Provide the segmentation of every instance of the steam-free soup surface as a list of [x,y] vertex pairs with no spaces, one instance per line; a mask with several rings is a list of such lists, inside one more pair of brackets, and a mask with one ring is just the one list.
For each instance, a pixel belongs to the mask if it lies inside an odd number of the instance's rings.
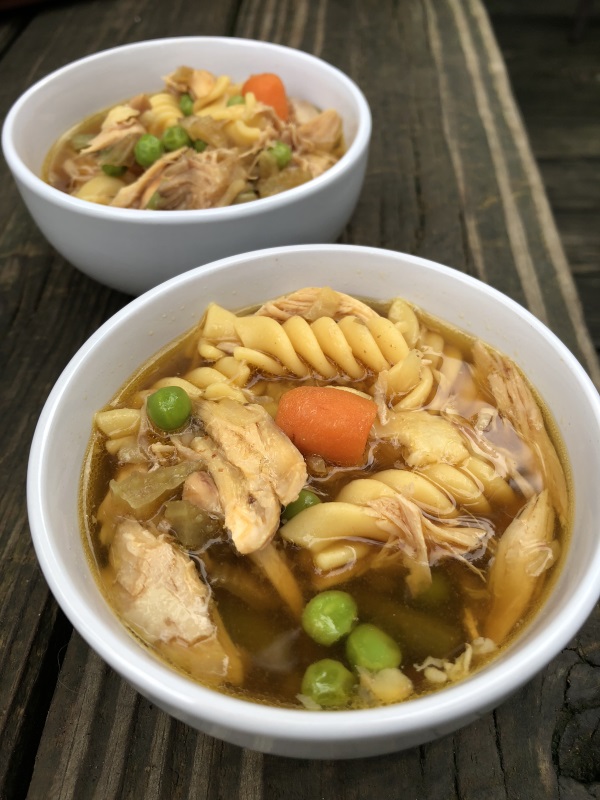
[[63,135],[48,153],[42,176],[53,186],[80,199],[114,207],[155,211],[205,209],[254,201],[297,187],[321,175],[335,164],[344,153],[342,121],[336,109],[319,109],[307,100],[289,97],[280,76],[270,73],[251,74],[239,83],[227,75],[216,75],[206,70],[182,66],[164,78],[164,89],[137,95],[82,121]]
[[215,304],[209,305],[198,326],[142,367],[107,408],[98,412],[83,478],[83,524],[99,583],[123,624],[158,656],[200,682],[254,701],[278,705],[334,709],[401,702],[468,677],[522,629],[541,602],[566,541],[569,517],[568,483],[555,430],[525,378],[509,359],[395,297],[386,304],[366,303],[328,288],[306,288],[269,302],[253,312],[234,313]]

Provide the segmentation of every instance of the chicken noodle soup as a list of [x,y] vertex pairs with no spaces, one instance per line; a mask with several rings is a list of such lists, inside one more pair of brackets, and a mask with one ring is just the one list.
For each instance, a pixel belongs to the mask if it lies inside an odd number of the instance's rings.
[[42,176],[51,185],[78,198],[115,207],[157,210],[179,210],[221,207],[267,197],[308,182],[333,166],[344,153],[342,121],[335,109],[318,109],[310,102],[289,97],[279,76],[267,73],[253,75],[237,84],[230,77],[184,66],[165,77],[162,91],[143,93],[81,122],[55,144],[46,160]]
[[463,679],[490,659],[520,630],[542,601],[565,544],[570,516],[570,492],[557,435],[530,386],[511,360],[397,298],[386,305],[366,303],[328,288],[306,288],[269,302],[253,312],[236,313],[211,303],[197,326],[142,367],[106,408],[98,412],[82,481],[82,519],[99,582],[111,606],[131,632],[168,663],[205,684],[257,702],[312,708],[366,707],[407,700]]

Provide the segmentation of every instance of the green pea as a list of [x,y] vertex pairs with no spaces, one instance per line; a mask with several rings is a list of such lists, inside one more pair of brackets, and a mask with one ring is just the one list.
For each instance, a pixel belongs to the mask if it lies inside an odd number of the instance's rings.
[[317,643],[328,646],[336,642],[351,631],[357,619],[357,606],[354,600],[348,593],[338,590],[329,590],[320,593],[311,599],[306,606],[302,615],[302,625],[306,633]]
[[228,99],[226,106],[230,106],[239,105],[245,104],[245,98],[241,95],[234,95]]
[[278,140],[272,147],[268,148],[268,152],[273,155],[279,169],[283,169],[290,162],[292,155],[292,151],[290,146]]
[[302,489],[297,499],[285,506],[281,516],[286,520],[289,520],[306,508],[317,504],[321,502],[318,496],[309,490],[305,489]]
[[204,152],[208,144],[204,141],[199,139],[193,142],[193,146],[196,151],[199,152]]
[[321,706],[328,707],[344,706],[349,700],[356,681],[354,676],[341,662],[331,659],[324,659],[310,665],[306,670],[301,685],[301,692],[312,699]]
[[175,125],[167,128],[164,132],[162,138],[162,143],[167,151],[173,151],[191,145],[191,140],[184,128],[178,125]]
[[148,416],[153,424],[158,428],[164,431],[172,431],[180,429],[188,420],[192,411],[191,401],[185,390],[177,386],[168,386],[159,389],[148,397],[146,405]]
[[357,626],[350,634],[346,642],[346,656],[353,667],[363,667],[371,671],[377,671],[387,668],[398,667],[402,660],[401,650],[397,643],[387,634],[372,624],[364,623]]
[[120,166],[107,164],[103,164],[101,168],[104,173],[109,176],[114,177],[121,177],[125,173],[127,168],[124,166]]
[[192,98],[187,92],[181,95],[179,103],[180,108],[184,116],[188,116],[192,115],[194,103]]
[[138,164],[144,168],[148,168],[160,158],[164,151],[163,145],[157,137],[151,134],[143,134],[138,140],[135,146],[134,151],[135,158]]

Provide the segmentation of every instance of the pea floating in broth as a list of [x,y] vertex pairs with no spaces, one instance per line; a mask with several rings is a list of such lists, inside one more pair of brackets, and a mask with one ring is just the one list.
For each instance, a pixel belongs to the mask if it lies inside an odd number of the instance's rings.
[[198,325],[141,368],[107,408],[97,413],[82,484],[82,521],[95,573],[108,601],[128,629],[169,665],[218,690],[260,703],[311,708],[358,708],[405,701],[466,678],[488,661],[525,626],[543,600],[569,535],[570,488],[557,434],[530,386],[510,359],[395,297],[388,305],[365,302],[327,288],[306,288],[238,314],[210,303]]
[[221,207],[267,197],[303,184],[321,175],[338,161],[345,151],[341,116],[333,109],[321,110],[309,102],[289,97],[279,76],[268,73],[257,74],[238,84],[231,77],[183,66],[164,78],[163,90],[140,94],[83,121],[61,137],[48,154],[43,170],[43,178],[54,187],[83,200],[116,207],[150,210],[183,210]]

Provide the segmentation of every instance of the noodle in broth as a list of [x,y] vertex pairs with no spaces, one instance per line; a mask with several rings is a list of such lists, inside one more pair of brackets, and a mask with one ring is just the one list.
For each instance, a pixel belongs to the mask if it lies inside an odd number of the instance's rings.
[[510,359],[397,298],[386,304],[365,302],[327,288],[306,288],[269,302],[253,312],[234,313],[211,303],[197,326],[145,365],[96,417],[82,484],[82,521],[93,567],[105,596],[127,628],[161,658],[202,683],[253,701],[289,707],[328,708],[368,707],[411,699],[465,678],[488,661],[523,628],[545,596],[567,541],[570,513],[568,473],[557,433],[534,391]]

